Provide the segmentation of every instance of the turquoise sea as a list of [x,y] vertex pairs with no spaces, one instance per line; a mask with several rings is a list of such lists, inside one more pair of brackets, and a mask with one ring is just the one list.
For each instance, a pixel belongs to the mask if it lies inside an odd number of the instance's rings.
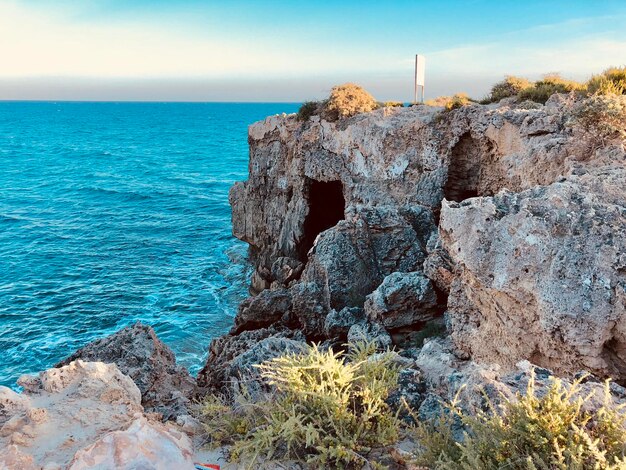
[[160,337],[175,351],[179,361],[195,373],[201,365],[211,338],[228,330],[239,301],[246,296],[249,271],[246,262],[246,245],[232,237],[227,191],[234,181],[246,179],[248,158],[247,125],[268,115],[297,111],[298,104],[272,103],[85,103],[63,102],[0,102],[0,385],[13,386],[19,375],[44,370],[86,343],[137,321],[152,325]]

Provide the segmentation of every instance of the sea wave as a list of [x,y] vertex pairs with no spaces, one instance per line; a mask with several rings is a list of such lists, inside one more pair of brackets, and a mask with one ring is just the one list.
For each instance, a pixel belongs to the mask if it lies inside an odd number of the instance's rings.
[[[0,248],[0,351],[0,385],[14,386],[17,376],[48,368],[84,344],[137,321],[150,324],[192,372],[199,369],[211,338],[228,330],[239,302],[247,295],[247,280],[250,275],[245,245],[232,237],[227,193],[233,181],[247,177],[247,125],[272,113],[295,111],[295,105],[275,104],[230,105],[226,104],[90,103],[12,103],[0,103]],[[224,125],[223,116],[228,116],[228,126]]]

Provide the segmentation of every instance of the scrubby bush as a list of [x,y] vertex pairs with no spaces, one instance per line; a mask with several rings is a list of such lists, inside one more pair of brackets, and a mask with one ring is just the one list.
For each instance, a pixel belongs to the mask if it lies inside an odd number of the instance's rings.
[[379,107],[404,107],[404,103],[403,102],[395,101],[385,101],[387,102],[379,103]]
[[[626,468],[626,414],[622,406],[615,406],[612,402],[607,382],[604,405],[594,411],[586,411],[585,405],[589,403],[590,396],[583,397],[579,381],[567,387],[558,379],[553,379],[549,389],[542,395],[536,392],[535,381],[532,377],[524,394],[518,395],[516,400],[506,400],[498,407],[492,404],[488,411],[478,411],[474,414],[463,412],[457,400],[449,406],[450,414],[431,424],[418,424],[415,433],[424,451],[420,454],[419,463],[435,470],[482,470],[501,469],[524,470],[575,470],[598,469],[622,470]],[[455,415],[466,427],[465,440],[461,443],[454,442],[452,428]]]
[[577,103],[574,107],[572,113],[572,124],[582,128],[585,133],[589,136],[592,142],[597,145],[602,145],[608,140],[616,138],[626,139],[626,95],[606,94],[608,95],[596,94]]
[[440,107],[444,107],[448,111],[462,107],[473,103],[474,101],[470,99],[466,93],[458,93],[452,96],[441,96],[427,101],[423,104],[430,106]]
[[513,76],[506,76],[504,80],[495,84],[491,89],[489,96],[485,101],[485,103],[489,103],[498,102],[504,98],[517,97],[519,93],[533,86],[532,82],[524,78]]
[[582,91],[585,87],[578,82],[565,79],[556,74],[545,75],[541,80],[537,81],[530,87],[521,90],[518,94],[518,101],[531,100],[543,104],[555,93],[569,93],[573,91]]
[[595,75],[587,82],[586,87],[589,94],[626,94],[626,67],[614,67],[606,70],[601,74]]
[[322,103],[315,101],[305,101],[301,106],[298,111],[297,116],[300,121],[306,121],[314,115],[318,114]]
[[467,94],[463,93],[459,93],[452,96],[451,100],[445,105],[445,109],[448,111],[472,104],[474,100],[471,100]]
[[377,103],[373,96],[360,86],[350,83],[342,85],[336,86],[332,88],[330,95],[324,106],[325,116],[327,120],[333,120],[347,118],[360,113],[369,112],[377,108]]
[[286,355],[258,365],[263,381],[275,391],[265,399],[252,402],[241,398],[231,407],[213,396],[206,399],[202,411],[202,419],[209,437],[217,445],[232,444],[232,458],[241,459],[255,461],[259,458],[268,459],[291,459],[322,468],[358,468],[367,463],[366,453],[372,448],[392,444],[398,437],[400,420],[391,412],[386,400],[391,390],[397,385],[398,371],[393,364],[393,353],[388,352],[371,356],[376,350],[375,345],[359,344],[352,347],[348,354],[336,353],[313,346],[303,353]]

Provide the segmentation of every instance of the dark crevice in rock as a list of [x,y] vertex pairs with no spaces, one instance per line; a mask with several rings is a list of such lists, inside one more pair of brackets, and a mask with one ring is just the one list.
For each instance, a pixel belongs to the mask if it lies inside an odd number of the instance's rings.
[[317,236],[323,231],[332,227],[345,218],[344,212],[345,202],[343,192],[343,185],[341,181],[333,181],[325,182],[309,179],[307,182],[307,191],[308,213],[304,222],[302,239],[299,244],[298,250],[301,261],[306,262],[308,252],[312,247]]
[[465,133],[459,140],[452,150],[448,170],[448,175],[446,183],[444,187],[444,196],[447,200],[459,202],[479,195],[479,186],[481,170],[482,152],[479,144],[469,133]]
[[611,371],[614,376],[618,378],[617,383],[623,386],[626,386],[626,380],[623,378],[626,377],[626,360],[622,359],[625,357],[626,346],[615,338],[613,338],[604,344],[602,355],[612,370]]

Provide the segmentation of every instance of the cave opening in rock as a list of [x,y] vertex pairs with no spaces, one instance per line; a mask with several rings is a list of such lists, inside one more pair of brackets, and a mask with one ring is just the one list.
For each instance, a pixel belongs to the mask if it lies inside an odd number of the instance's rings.
[[308,196],[307,198],[309,210],[304,222],[303,235],[299,249],[299,254],[302,261],[306,261],[308,251],[311,249],[318,234],[325,230],[334,226],[341,220],[345,219],[344,210],[345,202],[343,194],[343,186],[341,181],[332,181],[324,182],[310,179],[308,182]]
[[447,200],[459,202],[479,195],[479,186],[481,170],[482,156],[482,150],[477,142],[469,133],[465,133],[459,140],[452,150],[448,170],[448,175],[446,183],[444,187],[444,196]]

